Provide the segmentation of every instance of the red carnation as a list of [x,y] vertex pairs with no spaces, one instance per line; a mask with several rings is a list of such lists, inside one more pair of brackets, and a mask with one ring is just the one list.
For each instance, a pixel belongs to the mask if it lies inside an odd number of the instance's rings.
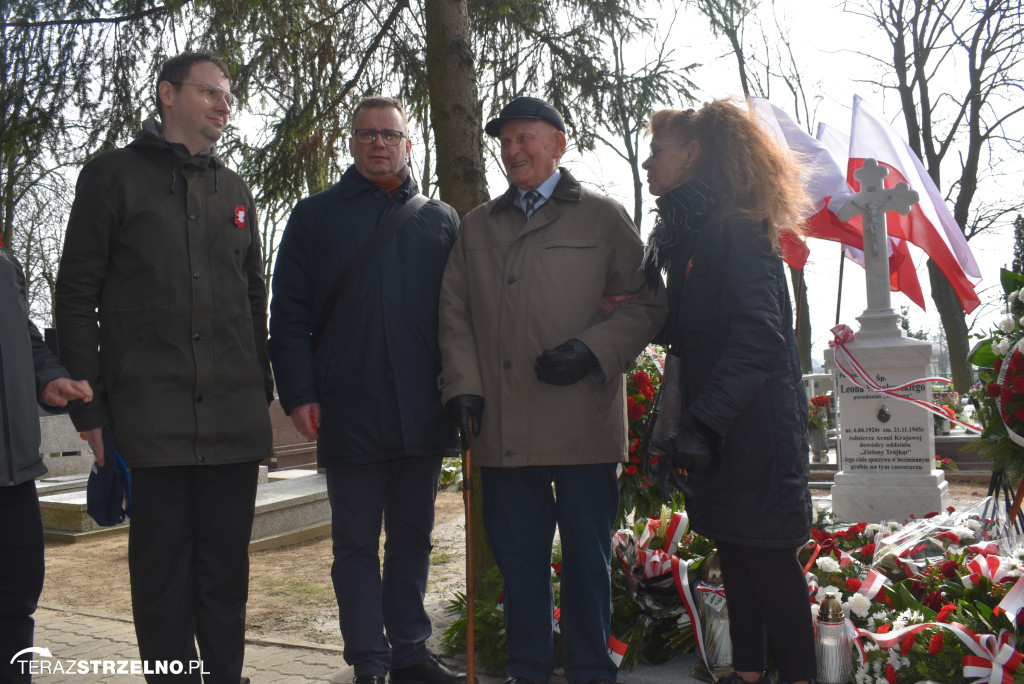
[[562,573],[562,564],[560,563],[551,563],[551,567],[559,577]]
[[634,373],[632,380],[634,384],[637,388],[642,388],[650,384],[650,377],[646,372],[641,370]]
[[958,567],[957,563],[952,560],[945,560],[940,566],[940,574],[947,578],[953,578],[956,574]]
[[936,619],[937,622],[949,622],[949,617],[956,609],[956,604],[948,603],[943,606],[938,613]]
[[880,634],[884,634],[889,632],[891,628],[891,626],[887,624],[883,624],[878,628],[877,633]]
[[1013,379],[1012,382],[1013,391],[1017,394],[1024,394],[1024,375],[1017,374]]
[[653,455],[649,457],[649,465],[653,466],[658,464],[659,459],[657,455]]
[[860,553],[865,557],[872,557],[875,551],[875,543],[870,543],[860,548]]
[[986,391],[990,397],[995,398],[999,397],[1000,393],[1000,385],[995,382],[990,382],[986,387]]
[[933,590],[926,595],[923,602],[927,607],[933,610],[938,610],[943,604],[943,598],[941,590]]
[[1000,398],[1003,404],[1007,404],[1013,400],[1013,394],[1012,387],[1006,386],[1005,385],[1001,387],[1000,394]]
[[945,531],[937,536],[937,539],[943,541],[949,541],[951,544],[958,545],[960,544],[960,539],[953,533],[949,531]]
[[1014,352],[1010,358],[1010,370],[1017,371],[1024,370],[1024,356],[1018,351]]
[[908,634],[903,640],[901,646],[901,655],[906,655],[910,653],[914,644],[915,638],[915,634]]
[[635,421],[641,418],[645,414],[645,409],[643,405],[634,403],[627,407],[627,411],[629,420]]
[[845,586],[846,590],[852,592],[856,592],[860,590],[862,583],[860,579],[854,578],[847,578],[845,582]]
[[928,513],[923,516],[924,519],[929,519],[937,516],[938,514],[937,512],[933,511]]
[[889,684],[898,684],[898,680],[895,669],[891,664],[887,664],[885,678]]
[[931,656],[936,656],[943,651],[943,632],[940,631],[934,635],[929,642],[928,651]]
[[649,384],[639,389],[640,393],[644,395],[645,398],[649,400],[653,400],[655,395],[655,391],[653,386]]
[[635,465],[631,465],[625,468],[625,473],[628,475],[635,475],[637,471],[637,467]]

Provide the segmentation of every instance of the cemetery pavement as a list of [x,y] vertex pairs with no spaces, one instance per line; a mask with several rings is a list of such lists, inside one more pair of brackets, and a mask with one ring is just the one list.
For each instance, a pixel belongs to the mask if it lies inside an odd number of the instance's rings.
[[[124,619],[57,610],[40,606],[35,615],[35,647],[48,649],[51,658],[37,656],[36,667],[49,666],[50,672],[37,670],[32,680],[40,684],[123,684],[143,682],[142,675],[103,673],[104,663],[109,662],[112,669],[127,668],[131,665],[117,666],[117,661],[132,661],[138,658],[133,622]],[[255,684],[326,682],[334,684],[346,684],[354,680],[353,669],[344,663],[341,650],[338,646],[291,642],[251,637],[247,641],[243,674]],[[622,684],[689,684],[701,681],[688,676],[697,661],[694,654],[684,654],[661,666],[642,666],[619,674],[618,681]],[[478,684],[500,684],[504,679],[478,674]],[[78,661],[97,661],[98,665],[89,665],[85,674]],[[557,676],[552,678],[552,684],[565,684],[565,680]]]

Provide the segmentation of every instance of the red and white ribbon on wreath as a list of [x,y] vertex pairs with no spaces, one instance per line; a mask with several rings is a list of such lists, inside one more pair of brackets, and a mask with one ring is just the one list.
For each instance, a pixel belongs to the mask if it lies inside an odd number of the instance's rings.
[[[848,567],[854,559],[850,554],[836,546],[832,538],[819,543],[813,540],[808,542],[807,547],[814,549],[810,558],[804,567],[805,579],[808,584],[809,597],[811,602],[816,602],[816,596],[818,588],[817,577],[808,571],[822,552],[826,555],[833,554],[837,557],[840,567]],[[889,581],[887,577],[873,568],[870,568],[857,592],[870,599],[874,598]]]
[[969,589],[975,586],[982,576],[994,583],[997,583],[1009,576],[1015,568],[1008,560],[1000,556],[994,555],[985,556],[979,555],[966,564],[966,568],[971,572],[961,578],[965,587]]
[[[675,512],[669,521],[662,550],[669,554],[674,553],[689,524],[687,515],[683,512]],[[652,519],[648,523],[637,543],[639,548],[645,548],[647,544],[655,535],[661,524],[660,519]]]
[[[935,403],[903,395],[898,392],[914,385],[926,383],[939,383],[952,384],[949,379],[938,377],[921,378],[893,387],[882,387],[863,366],[859,363],[846,346],[856,338],[850,326],[842,324],[831,328],[834,338],[828,345],[836,349],[835,362],[838,368],[857,386],[867,391],[882,394],[891,398],[913,404],[943,418],[946,418],[972,432],[981,433],[981,428],[949,416],[945,409]],[[840,360],[839,351],[849,360],[849,364],[855,372],[851,372]]]
[[1004,630],[998,637],[991,635],[978,635],[959,624],[930,622],[910,626],[882,634],[873,633],[862,629],[857,629],[857,636],[871,638],[881,649],[889,649],[902,642],[906,637],[917,634],[929,628],[937,628],[952,632],[974,655],[963,656],[963,673],[965,677],[974,677],[969,684],[1013,684],[1014,678],[1012,674],[1024,660],[1024,654],[1016,650],[1016,640],[1011,632]]
[[701,593],[714,595],[724,600],[725,598],[724,585],[720,584],[718,585],[711,585],[701,580],[697,585],[696,590]]
[[1007,593],[996,609],[1006,612],[1015,623],[1017,617],[1024,608],[1024,576],[1022,576]]
[[689,563],[695,561],[685,561],[677,556],[672,556],[672,570],[677,592],[690,619],[691,624],[698,652],[702,660],[710,671],[711,667],[706,660],[702,626],[697,605],[691,593],[688,577]]

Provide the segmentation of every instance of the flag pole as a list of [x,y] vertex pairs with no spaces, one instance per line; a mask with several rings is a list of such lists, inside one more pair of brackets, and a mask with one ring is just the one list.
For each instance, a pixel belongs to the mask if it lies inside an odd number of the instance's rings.
[[835,322],[837,326],[840,324],[840,312],[842,288],[845,262],[844,246],[841,243],[840,248],[840,263],[838,277],[837,298]]

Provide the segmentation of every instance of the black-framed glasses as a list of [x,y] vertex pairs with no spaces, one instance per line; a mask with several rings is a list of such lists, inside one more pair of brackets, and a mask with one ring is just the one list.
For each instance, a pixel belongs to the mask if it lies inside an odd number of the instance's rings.
[[228,107],[232,107],[235,103],[236,99],[231,93],[216,85],[194,83],[179,81],[167,81],[175,85],[189,85],[200,88],[202,91],[204,99],[208,104],[216,104],[222,101],[226,103]]
[[389,129],[381,130],[363,128],[353,130],[354,139],[359,143],[368,145],[374,143],[379,135],[384,143],[389,146],[398,146],[401,142],[403,137],[407,137],[403,132]]

